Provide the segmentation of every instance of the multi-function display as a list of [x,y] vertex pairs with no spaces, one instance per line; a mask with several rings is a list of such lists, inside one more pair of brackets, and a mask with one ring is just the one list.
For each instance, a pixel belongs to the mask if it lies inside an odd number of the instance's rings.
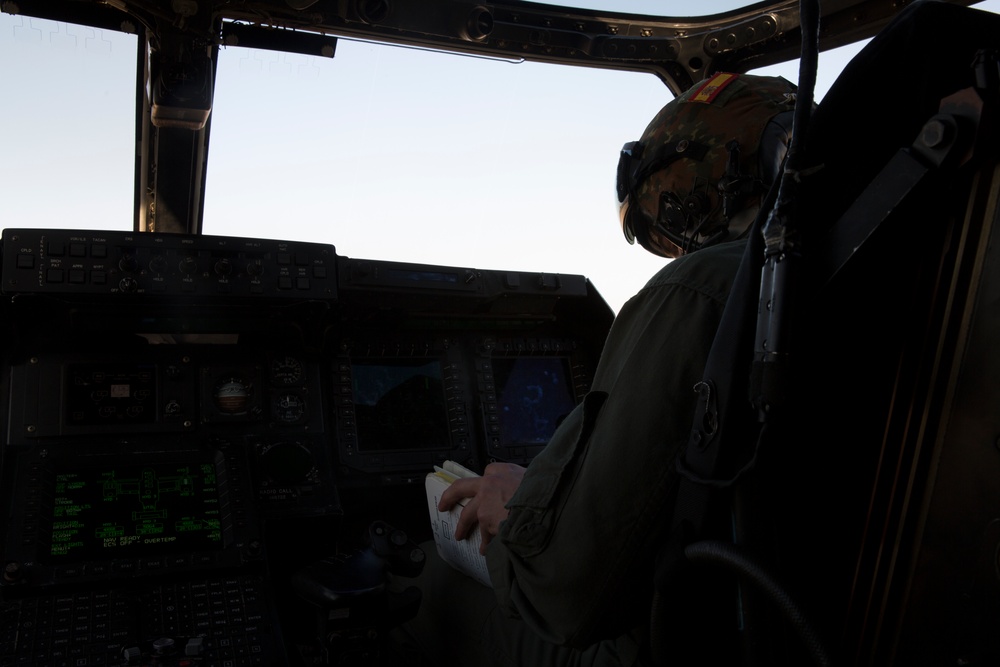
[[199,461],[119,464],[109,459],[98,465],[55,465],[51,479],[52,487],[51,523],[47,550],[38,555],[45,561],[91,561],[174,553],[211,551],[222,547],[222,531],[216,461],[203,458]]
[[533,446],[546,444],[557,427],[577,403],[572,384],[568,360],[563,357],[514,357],[493,359],[492,363],[496,385],[500,438],[501,443],[508,446]]
[[363,452],[399,449],[439,449],[448,447],[449,437],[448,421],[441,365],[437,359],[399,359],[391,361],[360,360],[352,363],[352,384],[357,424],[358,449]]

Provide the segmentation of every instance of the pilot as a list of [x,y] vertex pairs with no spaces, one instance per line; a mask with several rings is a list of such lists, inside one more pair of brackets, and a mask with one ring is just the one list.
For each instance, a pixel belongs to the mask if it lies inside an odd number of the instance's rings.
[[671,518],[675,456],[689,435],[698,382],[733,279],[744,252],[746,235],[785,157],[796,88],[783,78],[721,73],[700,82],[665,106],[636,141],[626,144],[620,155],[616,187],[622,228],[627,241],[665,258],[675,258],[623,307],[611,329],[589,393],[528,468],[502,463],[489,464],[481,478],[455,481],[441,499],[442,511],[467,498],[454,536],[461,540],[477,529],[482,535],[493,591],[459,574],[435,557],[433,545],[425,549],[430,557],[419,585],[424,593],[420,614],[406,629],[438,664],[475,665],[636,664],[642,654],[649,618],[654,558]]
[[[678,482],[674,459],[690,435],[699,381],[755,217],[765,219],[789,136],[795,88],[784,79],[720,73],[702,81],[664,107],[637,141],[624,146],[618,168],[617,195],[625,239],[671,261],[623,306],[611,329],[589,392],[527,468],[501,463],[490,464],[481,478],[456,481],[441,498],[441,510],[466,501],[455,535],[459,539],[480,531],[493,590],[458,573],[435,557],[433,545],[419,584],[424,594],[420,613],[404,628],[434,665],[629,665],[646,663],[656,554],[672,517],[672,494]],[[1000,19],[995,15],[949,4],[923,0],[910,5],[851,62],[814,112],[807,136],[809,169],[826,176],[806,180],[799,197],[818,229],[832,223],[899,148],[909,144],[944,96],[971,85],[973,63],[991,46],[983,74],[996,93]],[[944,25],[949,32],[948,46],[930,50]]]

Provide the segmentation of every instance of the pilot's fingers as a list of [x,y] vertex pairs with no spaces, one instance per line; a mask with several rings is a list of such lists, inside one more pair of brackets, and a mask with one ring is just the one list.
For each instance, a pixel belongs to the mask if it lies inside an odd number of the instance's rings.
[[462,509],[457,522],[454,535],[455,539],[460,541],[468,537],[471,532],[479,522],[478,517],[478,499],[473,496]]
[[477,477],[471,478],[459,479],[455,481],[443,492],[438,504],[438,511],[448,511],[463,499],[475,496],[478,492],[482,479]]

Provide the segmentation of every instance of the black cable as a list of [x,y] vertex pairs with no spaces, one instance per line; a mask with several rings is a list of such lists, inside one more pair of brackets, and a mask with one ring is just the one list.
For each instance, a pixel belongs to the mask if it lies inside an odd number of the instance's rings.
[[782,251],[790,241],[791,208],[794,202],[802,176],[802,167],[805,151],[805,139],[814,101],[818,62],[819,0],[800,0],[800,15],[801,49],[795,106],[793,110],[792,133],[783,171],[779,183],[778,196],[763,231],[768,255]]
[[684,550],[685,558],[694,563],[707,563],[721,565],[734,572],[763,592],[779,609],[801,639],[817,667],[830,667],[833,663],[831,655],[802,610],[788,593],[765,568],[733,543],[707,540],[688,545]]
[[805,150],[805,138],[814,102],[818,65],[818,55],[820,12],[819,0],[800,0],[800,28],[802,37],[796,101],[793,119],[793,131],[788,154],[788,170],[798,170]]
[[801,49],[798,86],[792,120],[792,135],[778,187],[775,204],[767,216],[762,232],[765,259],[761,275],[760,299],[762,306],[759,311],[754,349],[754,367],[752,381],[752,401],[757,406],[762,422],[772,409],[785,404],[789,389],[785,384],[790,362],[788,354],[794,291],[799,279],[801,253],[796,207],[806,151],[805,140],[813,108],[818,55],[820,10],[818,0],[800,0]]

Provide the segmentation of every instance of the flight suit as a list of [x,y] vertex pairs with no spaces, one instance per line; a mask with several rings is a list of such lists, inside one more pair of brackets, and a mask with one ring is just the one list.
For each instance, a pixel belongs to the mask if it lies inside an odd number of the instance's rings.
[[486,551],[493,591],[452,570],[432,554],[419,584],[425,595],[419,617],[406,628],[443,665],[641,665],[644,637],[649,621],[655,555],[671,516],[675,457],[688,438],[696,397],[694,386],[699,380],[746,242],[735,241],[693,253],[668,263],[623,307],[611,329],[588,396],[559,427],[545,450],[533,460],[508,507],[511,513]]

